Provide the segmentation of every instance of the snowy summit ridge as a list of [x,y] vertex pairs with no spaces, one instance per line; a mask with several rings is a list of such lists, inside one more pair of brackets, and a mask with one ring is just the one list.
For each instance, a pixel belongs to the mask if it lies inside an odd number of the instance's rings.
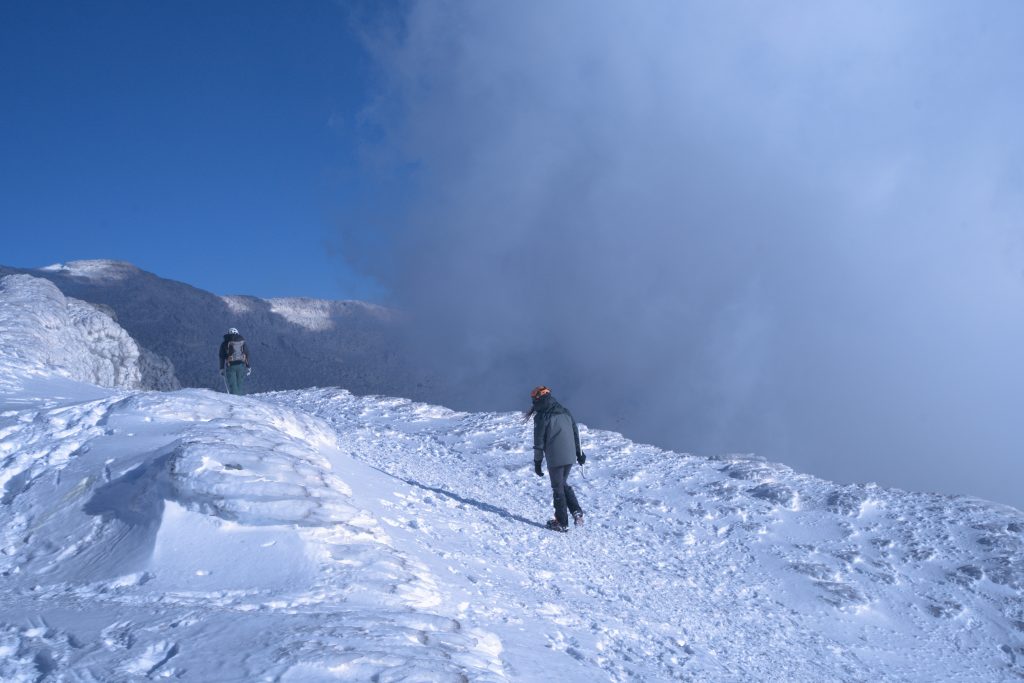
[[23,274],[51,281],[64,295],[102,307],[115,316],[117,321],[139,345],[170,361],[181,386],[219,390],[224,385],[218,371],[217,351],[226,328],[237,327],[248,340],[254,371],[248,385],[255,391],[305,388],[313,386],[344,386],[357,393],[379,393],[425,398],[431,379],[410,364],[399,334],[400,318],[388,308],[357,301],[329,301],[300,298],[262,299],[250,296],[222,296],[146,272],[129,263],[110,260],[83,260],[51,265],[40,269],[20,269],[0,266],[0,274]]
[[58,263],[43,267],[40,271],[51,273],[58,273],[69,276],[97,280],[120,280],[138,275],[142,272],[139,268],[128,262],[105,259],[96,259],[92,260],[78,260],[65,263]]
[[[0,681],[367,681],[1009,681],[1024,677],[1024,514],[980,500],[826,482],[780,465],[742,457],[700,458],[633,443],[618,434],[580,428],[589,463],[574,479],[587,524],[560,535],[541,528],[550,511],[550,487],[531,472],[530,430],[516,413],[461,413],[408,400],[356,395],[338,387],[236,397],[197,388],[165,393],[138,390],[135,375],[109,373],[132,349],[113,317],[65,297],[49,283],[22,275],[0,279],[0,634]],[[72,365],[101,369],[75,374],[47,344],[56,329],[70,338]]]

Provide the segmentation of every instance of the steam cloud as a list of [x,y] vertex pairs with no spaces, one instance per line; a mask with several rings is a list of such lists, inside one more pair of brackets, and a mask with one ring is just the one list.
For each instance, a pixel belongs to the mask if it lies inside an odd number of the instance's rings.
[[382,178],[380,159],[407,201],[363,209],[383,216],[371,241],[350,245],[352,258],[391,289],[399,306],[414,313],[414,344],[448,381],[442,400],[459,408],[524,409],[531,386],[544,383],[589,426],[620,430],[632,438],[694,453],[752,452],[832,479],[972,494],[1024,507],[1018,482],[1024,471],[1024,290],[1021,275],[1024,160],[1024,6],[1017,2],[665,3],[413,3],[393,32],[375,31],[371,46],[385,82],[370,118],[385,133],[372,172]]

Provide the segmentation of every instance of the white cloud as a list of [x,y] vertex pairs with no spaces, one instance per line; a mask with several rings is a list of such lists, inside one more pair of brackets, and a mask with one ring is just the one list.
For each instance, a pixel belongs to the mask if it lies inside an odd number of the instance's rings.
[[[379,123],[390,132],[390,151],[412,168],[418,195],[388,237],[398,250],[399,267],[385,280],[426,321],[416,339],[457,386],[456,397],[472,407],[506,407],[537,382],[556,384],[585,419],[680,449],[754,451],[827,476],[978,493],[996,499],[1017,496],[985,472],[1013,466],[1024,429],[1003,422],[1004,412],[978,403],[1012,404],[1024,372],[1020,354],[1020,261],[1007,258],[1008,245],[1019,243],[1021,130],[1024,98],[1008,85],[1024,63],[1023,8],[1011,2],[967,8],[954,3],[819,3],[702,5],[667,2],[629,6],[582,3],[506,6],[441,3],[413,5],[398,40],[378,43],[378,60],[389,77]],[[963,455],[986,452],[983,465]]]

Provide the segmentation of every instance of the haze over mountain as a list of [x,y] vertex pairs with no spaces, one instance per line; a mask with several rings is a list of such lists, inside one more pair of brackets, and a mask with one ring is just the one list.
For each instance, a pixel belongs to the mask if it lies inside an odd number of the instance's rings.
[[0,279],[0,679],[17,683],[173,679],[187,681],[723,681],[1007,681],[1024,679],[1024,515],[1014,509],[966,497],[902,492],[869,485],[839,485],[757,459],[697,457],[633,443],[621,435],[580,426],[588,464],[573,480],[586,513],[585,523],[562,535],[542,528],[550,509],[550,487],[532,474],[530,430],[517,413],[463,413],[399,398],[358,397],[339,387],[239,397],[197,389],[163,392],[139,391],[138,344],[103,311],[66,297],[43,279],[18,275]]
[[[173,380],[182,386],[223,390],[224,384],[217,371],[217,350],[227,327],[238,327],[248,341],[253,357],[254,374],[247,380],[247,388],[253,392],[329,386],[339,386],[354,393],[398,396],[472,411],[520,407],[527,389],[537,382],[550,383],[596,426],[618,430],[635,439],[644,432],[630,415],[647,412],[643,421],[661,414],[657,396],[647,396],[639,385],[633,399],[597,386],[610,368],[602,362],[589,375],[588,400],[581,400],[578,387],[557,371],[520,374],[521,394],[509,393],[516,361],[509,356],[494,375],[474,378],[474,391],[467,391],[465,368],[449,354],[430,357],[440,336],[433,332],[433,343],[423,338],[424,310],[411,315],[367,302],[288,298],[263,299],[239,295],[221,296],[141,270],[130,263],[107,260],[81,260],[34,269],[0,267],[0,274],[19,273],[50,280],[67,297],[90,303],[111,314],[137,342],[148,372],[143,388],[177,388],[177,384],[161,384],[155,377],[170,371],[155,369],[161,363],[173,364]],[[835,477],[844,482],[880,482],[910,490],[934,490],[935,472],[950,466],[941,457],[913,451],[907,461],[923,461],[914,472],[903,472],[898,485],[870,451],[840,465],[844,475]],[[1020,492],[996,496],[1008,488],[985,455],[960,487],[946,485],[939,493],[978,495],[978,488],[993,491],[986,498],[1020,507]],[[617,330],[608,325],[602,333],[608,353],[614,352]],[[822,451],[817,461],[832,463],[845,460],[840,452]],[[796,455],[773,458],[820,475],[813,467],[798,467]],[[436,324],[444,328],[458,307],[454,305]],[[537,349],[524,341],[524,355],[537,356]],[[889,414],[889,419],[910,420],[912,413]],[[682,348],[679,352],[681,365],[693,362]],[[628,363],[642,363],[641,356],[630,352]],[[769,413],[774,407],[767,398],[763,410]],[[692,416],[686,412],[672,419],[689,420]],[[1008,406],[994,406],[992,410],[1004,414]],[[454,347],[472,342],[452,339]],[[669,444],[655,439],[656,444],[667,449]],[[484,337],[477,340],[480,345],[491,343]],[[595,409],[595,400],[608,409]],[[572,354],[569,344],[562,351]]]
[[107,308],[130,335],[146,348],[170,360],[181,386],[224,389],[218,370],[217,350],[227,328],[236,326],[248,340],[254,371],[247,384],[252,391],[306,388],[316,386],[341,386],[356,393],[380,393],[425,399],[430,381],[407,361],[398,329],[401,316],[387,308],[357,301],[329,301],[301,298],[260,299],[248,296],[221,296],[141,270],[130,263],[106,260],[82,260],[35,269],[0,267],[0,274],[24,273],[52,281],[65,295]]

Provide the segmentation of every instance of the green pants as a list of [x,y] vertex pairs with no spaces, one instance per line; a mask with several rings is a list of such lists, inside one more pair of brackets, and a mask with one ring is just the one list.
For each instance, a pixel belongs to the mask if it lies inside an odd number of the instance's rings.
[[226,369],[226,377],[229,393],[239,395],[245,395],[244,384],[244,380],[247,368],[244,363],[238,363],[236,364],[228,365]]

